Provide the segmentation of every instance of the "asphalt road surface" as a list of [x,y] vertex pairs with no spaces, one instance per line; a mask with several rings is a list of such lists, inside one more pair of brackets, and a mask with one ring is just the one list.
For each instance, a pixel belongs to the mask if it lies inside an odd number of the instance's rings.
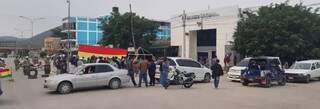
[[230,82],[224,76],[221,80],[221,88],[216,90],[208,83],[198,83],[189,89],[185,89],[178,86],[171,86],[166,90],[159,86],[144,88],[135,88],[130,85],[126,85],[123,89],[113,90],[106,88],[99,88],[76,91],[70,94],[61,95],[43,88],[43,78],[33,80],[29,80],[23,75],[21,71],[15,73],[16,82],[3,81],[1,82],[4,93],[0,98],[0,109],[320,109],[320,81],[314,81],[308,84],[300,83],[290,83],[285,86],[277,86],[270,88],[263,88],[256,86],[243,87],[239,82]]

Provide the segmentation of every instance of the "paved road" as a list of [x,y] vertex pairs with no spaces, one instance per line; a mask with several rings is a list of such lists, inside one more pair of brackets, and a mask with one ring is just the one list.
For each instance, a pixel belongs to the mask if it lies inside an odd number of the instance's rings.
[[54,92],[50,92],[43,88],[43,79],[29,80],[23,76],[21,72],[17,72],[15,82],[3,81],[2,83],[2,87],[5,92],[4,95],[0,96],[0,109],[214,109],[212,108],[221,109],[294,109],[319,109],[320,105],[320,81],[314,81],[310,84],[296,83],[290,83],[285,86],[278,86],[270,88],[263,88],[255,86],[244,87],[239,83],[235,82],[231,82],[223,78],[221,82],[221,88],[217,90],[213,90],[210,83],[200,83],[196,84],[190,89],[183,89],[177,86],[173,86],[166,90],[158,86],[146,88],[134,88],[130,85],[126,85],[124,88],[117,90],[112,90],[105,88],[100,88],[77,91],[66,95],[61,95]]

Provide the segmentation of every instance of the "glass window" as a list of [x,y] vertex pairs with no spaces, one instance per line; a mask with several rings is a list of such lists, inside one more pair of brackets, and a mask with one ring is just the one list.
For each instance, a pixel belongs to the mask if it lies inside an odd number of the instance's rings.
[[320,62],[319,62],[317,63],[316,64],[316,69],[320,68]]
[[85,22],[78,22],[78,28],[76,29],[81,30],[87,30],[87,23]]
[[98,19],[92,18],[90,18],[89,21],[96,22],[97,20]]
[[78,20],[81,21],[87,21],[87,18],[84,18],[78,17]]
[[97,65],[99,66],[94,66],[96,67],[95,72],[96,73],[103,73],[110,72],[114,71],[113,68],[107,65]]
[[194,61],[190,60],[181,59],[177,59],[177,63],[181,66],[190,67],[196,67],[200,68],[202,66],[200,64]]
[[293,64],[290,68],[291,69],[302,69],[309,70],[311,66],[311,64],[309,63],[297,63]]
[[87,32],[77,32],[77,39],[79,44],[87,44]]
[[250,59],[244,59],[240,61],[237,65],[238,66],[244,67],[248,66],[249,60]]
[[93,44],[91,45],[97,44],[97,36],[96,32],[90,32],[89,35],[89,44]]
[[168,58],[169,62],[169,65],[172,66],[176,66],[176,64],[173,60],[169,59]]
[[316,69],[315,64],[312,64],[311,70],[312,70]]
[[90,66],[86,67],[83,74],[90,74],[95,73],[95,66]]
[[97,23],[89,23],[89,30],[94,31],[98,30],[97,29]]

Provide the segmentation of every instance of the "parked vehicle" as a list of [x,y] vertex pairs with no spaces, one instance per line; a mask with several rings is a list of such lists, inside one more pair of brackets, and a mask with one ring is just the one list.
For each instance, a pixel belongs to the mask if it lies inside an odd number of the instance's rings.
[[256,57],[249,60],[248,69],[241,73],[241,81],[242,85],[246,86],[250,83],[258,83],[266,88],[271,87],[272,83],[275,82],[279,84],[280,85],[285,85],[286,83],[286,77],[283,69],[282,68],[281,63],[279,57]]
[[230,80],[235,81],[240,81],[241,79],[240,80],[241,72],[242,72],[247,68],[249,61],[251,58],[244,58],[244,59],[240,61],[237,65],[230,68],[227,74],[227,78]]
[[[171,69],[177,69],[182,72],[185,72],[190,73],[190,72],[195,74],[195,78],[194,81],[197,81],[210,82],[211,78],[211,70],[203,65],[202,65],[198,62],[190,58],[174,57],[168,57],[169,63]],[[156,76],[155,76],[158,80],[160,77],[160,72],[159,70],[160,66],[159,64],[157,65]]]
[[57,91],[62,94],[70,93],[72,90],[76,89],[94,87],[104,86],[108,86],[113,89],[117,89],[122,87],[122,84],[126,83],[130,81],[130,79],[127,75],[127,70],[125,70],[119,69],[109,64],[103,63],[93,63],[89,64],[85,64],[78,67],[73,71],[71,73],[65,74],[56,75],[51,77],[46,78],[44,82],[44,88],[46,88],[50,90]]
[[169,87],[171,85],[169,84],[182,85],[186,88],[190,88],[193,84],[194,82],[193,80],[195,77],[194,73],[188,73],[179,71],[181,70],[175,69],[173,70],[171,70],[169,75],[172,75],[170,76],[169,76],[169,80],[167,84],[166,83],[165,88]]
[[311,79],[318,78],[320,79],[320,60],[307,60],[303,61],[299,61],[294,63],[290,68],[285,70],[285,73],[288,81],[303,81],[307,83],[309,83]]

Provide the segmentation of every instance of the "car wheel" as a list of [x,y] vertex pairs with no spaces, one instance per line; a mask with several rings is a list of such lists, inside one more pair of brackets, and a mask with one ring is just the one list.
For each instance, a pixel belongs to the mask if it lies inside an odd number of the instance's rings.
[[286,77],[284,77],[280,80],[279,80],[278,84],[282,86],[284,86],[286,83]]
[[192,83],[185,83],[184,86],[185,88],[189,88],[194,84]]
[[249,82],[245,80],[244,80],[241,82],[243,86],[248,86]]
[[267,78],[266,76],[265,81],[266,83],[264,85],[265,88],[270,88],[271,86],[271,81],[268,76]]
[[62,94],[67,94],[71,92],[73,88],[71,83],[69,82],[63,82],[59,84],[58,88],[58,92]]
[[113,79],[111,79],[109,83],[109,87],[112,89],[117,89],[121,87],[121,81],[119,79],[115,78]]
[[206,73],[204,77],[204,78],[203,82],[208,83],[209,83],[211,79],[211,75],[208,73]]
[[305,83],[309,83],[311,78],[310,75],[307,75],[305,81]]

